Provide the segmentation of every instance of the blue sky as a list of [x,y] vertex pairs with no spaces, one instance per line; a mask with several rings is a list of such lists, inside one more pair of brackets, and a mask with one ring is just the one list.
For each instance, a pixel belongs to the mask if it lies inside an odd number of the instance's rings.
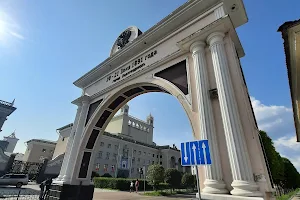
[[[136,25],[143,31],[147,30],[179,6],[185,2],[184,0],[130,0],[90,1],[86,4],[82,1],[32,1],[0,0],[0,70],[1,100],[12,101],[15,97],[17,110],[8,119],[5,123],[1,135],[8,135],[15,129],[20,140],[15,151],[25,151],[24,142],[32,138],[57,139],[56,129],[74,120],[76,109],[70,102],[81,95],[81,91],[71,83],[108,57],[111,47],[119,33],[131,25]],[[285,4],[280,1],[262,1],[244,0],[245,6],[249,19],[248,23],[237,29],[241,41],[245,51],[246,55],[241,61],[252,102],[257,119],[260,128],[267,131],[274,141],[276,147],[281,154],[289,158],[300,171],[300,157],[296,154],[300,149],[300,144],[295,143],[295,133],[293,122],[289,89],[281,34],[277,32],[277,28],[285,21],[299,19],[299,12],[300,2],[296,0],[290,0]],[[190,125],[185,113],[181,106],[174,97],[158,93],[141,95],[130,102],[130,114],[143,119],[151,112],[155,118],[155,141],[160,144],[166,143],[170,144],[192,139]]]

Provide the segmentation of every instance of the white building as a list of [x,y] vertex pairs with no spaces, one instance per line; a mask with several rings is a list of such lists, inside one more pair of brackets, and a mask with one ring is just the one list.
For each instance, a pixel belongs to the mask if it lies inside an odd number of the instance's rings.
[[13,153],[14,150],[19,139],[16,136],[14,131],[12,134],[8,136],[4,136],[2,141],[1,139],[0,141],[0,148],[2,148],[4,152],[9,154]]
[[[181,167],[180,152],[175,146],[171,147],[167,145],[161,146],[156,145],[153,141],[153,127],[154,119],[150,114],[145,121],[141,120],[129,115],[129,106],[126,104],[116,116],[111,120],[102,136],[100,146],[100,150],[97,154],[94,160],[94,171],[98,172],[101,175],[108,173],[115,177],[117,174],[117,169],[123,169],[128,176],[134,178],[139,178],[138,168],[146,167],[153,164],[161,164],[165,169],[170,168],[176,168],[182,172],[190,169]],[[59,138],[53,155],[53,159],[65,152],[67,144],[68,138],[72,130],[73,124],[70,124],[58,129],[59,134]]]
[[44,159],[51,159],[53,156],[54,151],[56,144],[57,143],[52,141],[40,139],[32,139],[26,142],[27,146],[27,148],[23,157],[23,161],[28,162],[40,163],[44,162]]

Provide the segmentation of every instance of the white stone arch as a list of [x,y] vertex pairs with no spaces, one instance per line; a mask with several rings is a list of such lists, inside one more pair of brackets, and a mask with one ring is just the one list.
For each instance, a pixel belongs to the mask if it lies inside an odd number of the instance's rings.
[[[84,130],[78,153],[78,156],[75,162],[76,164],[75,168],[74,175],[72,182],[76,183],[78,181],[89,181],[89,178],[92,172],[92,163],[95,157],[98,150],[97,149],[100,145],[101,137],[107,125],[118,110],[129,101],[139,95],[144,94],[150,92],[148,91],[142,92],[127,99],[118,106],[110,115],[107,119],[100,132],[95,142],[92,150],[85,151],[85,148],[93,130],[97,122],[103,113],[111,103],[123,93],[129,90],[137,87],[148,86],[157,86],[163,89],[179,100],[179,101],[186,113],[191,125],[194,134],[195,123],[193,124],[194,120],[190,120],[193,118],[193,113],[191,109],[191,105],[190,105],[188,100],[180,90],[174,85],[168,81],[161,78],[153,78],[148,80],[150,82],[145,82],[133,81],[130,86],[128,86],[130,83],[118,88],[118,91],[113,91],[108,94],[106,99],[100,104],[91,117]],[[78,178],[80,167],[84,152],[92,152],[90,160],[89,169],[86,178]]]

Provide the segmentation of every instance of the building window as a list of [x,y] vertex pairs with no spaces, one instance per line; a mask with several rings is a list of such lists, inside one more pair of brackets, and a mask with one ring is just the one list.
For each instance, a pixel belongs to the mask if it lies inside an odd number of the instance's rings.
[[131,168],[131,173],[135,172],[134,171],[134,168]]
[[153,159],[155,157],[154,153],[153,155]]
[[135,157],[133,157],[132,160],[132,164],[136,163],[135,162]]
[[113,156],[113,160],[116,160],[117,156],[118,155],[114,153]]
[[160,155],[160,158],[162,158],[162,155]]
[[62,137],[62,141],[64,141],[65,137]]
[[50,152],[52,155],[53,151],[53,150],[51,150]]
[[137,161],[140,162],[140,158],[139,157]]
[[149,164],[152,162],[149,160],[148,163]]
[[162,162],[160,162],[160,165],[162,165]]
[[151,153],[148,153],[149,158],[151,155]]
[[141,155],[141,151],[139,151],[139,155]]
[[100,163],[97,163],[95,166],[95,170],[98,171],[99,171],[100,165]]
[[157,157],[158,159],[158,154]]
[[106,157],[107,161],[109,158],[110,154],[111,153],[107,152]]
[[118,150],[118,145],[115,145],[115,150]]
[[146,152],[144,152],[144,156],[146,156]]
[[99,151],[98,156],[98,158],[102,158],[102,151]]
[[133,154],[136,154],[136,150],[135,151],[134,149]]
[[108,148],[111,148],[111,144],[108,144]]
[[152,165],[154,165],[154,161],[152,161]]
[[46,149],[42,149],[42,152],[46,152]]
[[104,142],[102,142],[101,141],[100,146],[104,146]]

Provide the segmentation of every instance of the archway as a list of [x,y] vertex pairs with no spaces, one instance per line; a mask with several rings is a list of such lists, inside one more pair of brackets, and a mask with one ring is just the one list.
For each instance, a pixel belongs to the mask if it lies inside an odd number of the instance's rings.
[[[74,84],[82,89],[82,96],[72,102],[78,106],[78,108],[60,174],[55,183],[61,185],[54,190],[60,190],[59,195],[74,195],[72,191],[79,189],[78,199],[92,199],[93,187],[90,178],[93,166],[92,161],[96,155],[95,147],[98,146],[106,126],[117,111],[131,99],[141,94],[149,92],[166,92],[177,98],[184,109],[190,121],[195,139],[208,139],[211,152],[212,165],[198,167],[201,191],[210,198],[214,198],[216,194],[228,195],[229,191],[233,195],[243,197],[262,196],[268,199],[272,191],[268,173],[258,137],[258,132],[250,103],[239,60],[245,54],[235,30],[236,27],[246,23],[246,14],[241,1],[226,1],[190,0],[148,31],[143,33],[135,27],[130,27],[120,34],[112,48],[110,57],[75,82]],[[180,162],[187,162],[185,158]]]

